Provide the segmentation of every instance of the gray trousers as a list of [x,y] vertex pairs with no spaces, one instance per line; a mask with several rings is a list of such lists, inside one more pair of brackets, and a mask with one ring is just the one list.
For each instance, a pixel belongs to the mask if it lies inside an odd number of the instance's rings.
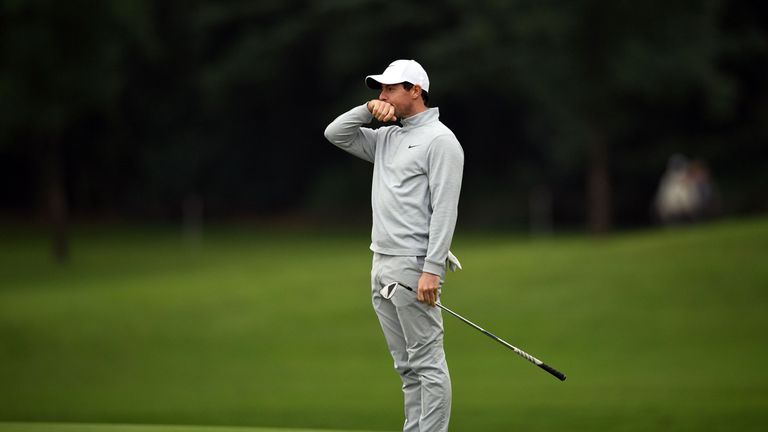
[[[384,285],[394,282],[400,282],[416,290],[424,262],[424,257],[391,256],[374,253],[372,269],[372,301],[394,362],[394,367],[402,379],[405,409],[404,432],[439,432],[448,430],[451,405],[451,384],[443,346],[443,322],[440,309],[417,301],[415,293],[399,289],[390,300],[383,298],[379,291]],[[441,286],[445,276],[441,274]]]

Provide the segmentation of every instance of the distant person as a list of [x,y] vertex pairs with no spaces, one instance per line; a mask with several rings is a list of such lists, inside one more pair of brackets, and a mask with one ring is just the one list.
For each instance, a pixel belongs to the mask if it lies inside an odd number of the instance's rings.
[[697,221],[703,219],[713,216],[716,209],[716,198],[713,184],[709,168],[705,162],[700,160],[692,160],[688,166],[688,177],[695,196],[694,205],[692,212],[693,219]]
[[662,223],[669,224],[683,221],[687,216],[692,205],[693,196],[687,183],[686,176],[688,165],[688,161],[686,157],[679,154],[675,154],[669,158],[666,170],[661,178],[655,201],[655,208],[657,217]]
[[714,200],[713,191],[709,170],[703,162],[699,160],[690,162],[683,155],[675,154],[670,159],[666,170],[661,179],[655,201],[656,215],[661,222],[667,224],[676,224],[697,221],[712,214]]
[[[438,432],[448,430],[452,396],[450,378],[443,347],[444,328],[441,312],[435,305],[439,298],[446,271],[446,263],[456,223],[464,160],[463,150],[453,133],[440,121],[438,108],[428,108],[430,83],[426,71],[415,60],[396,60],[382,74],[367,76],[366,86],[380,91],[379,97],[354,108],[336,118],[325,130],[325,136],[331,143],[352,154],[373,164],[372,195],[373,224],[371,249],[373,253],[372,274],[372,302],[403,385],[405,412],[404,431]],[[380,289],[391,282],[399,282],[412,287],[418,287],[416,296],[405,290],[397,291],[390,301],[381,296]],[[400,121],[402,126],[392,125],[373,129],[365,126],[375,118],[381,122]]]

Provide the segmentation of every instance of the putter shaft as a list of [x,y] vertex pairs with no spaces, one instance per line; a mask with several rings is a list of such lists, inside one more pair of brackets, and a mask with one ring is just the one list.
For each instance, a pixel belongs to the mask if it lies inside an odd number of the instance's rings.
[[[501,344],[510,349],[523,358],[534,364],[562,381],[566,381],[566,375],[529,354],[522,350],[512,345],[476,324],[438,302],[435,304],[443,310],[447,312],[486,335]],[[415,293],[415,291],[409,287],[400,283],[397,284],[403,287],[410,291]]]
[[465,318],[459,314],[439,303],[436,303],[437,306],[468,324],[489,337],[510,349],[523,358],[533,363],[562,381],[566,379],[566,375],[531,355],[512,345],[488,331]]

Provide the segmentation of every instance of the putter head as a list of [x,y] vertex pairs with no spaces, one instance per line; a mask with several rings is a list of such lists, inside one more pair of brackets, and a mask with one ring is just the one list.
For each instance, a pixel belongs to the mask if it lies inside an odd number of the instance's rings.
[[391,299],[395,292],[397,287],[398,287],[398,283],[397,282],[393,282],[384,286],[380,291],[380,294],[386,299]]

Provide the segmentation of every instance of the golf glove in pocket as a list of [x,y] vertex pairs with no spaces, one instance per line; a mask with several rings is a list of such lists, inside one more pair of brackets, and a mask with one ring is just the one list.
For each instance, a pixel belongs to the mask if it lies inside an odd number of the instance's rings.
[[462,267],[460,262],[456,256],[450,251],[449,250],[448,255],[446,261],[446,268],[450,270],[451,272],[455,272],[458,268],[458,270],[462,270]]

